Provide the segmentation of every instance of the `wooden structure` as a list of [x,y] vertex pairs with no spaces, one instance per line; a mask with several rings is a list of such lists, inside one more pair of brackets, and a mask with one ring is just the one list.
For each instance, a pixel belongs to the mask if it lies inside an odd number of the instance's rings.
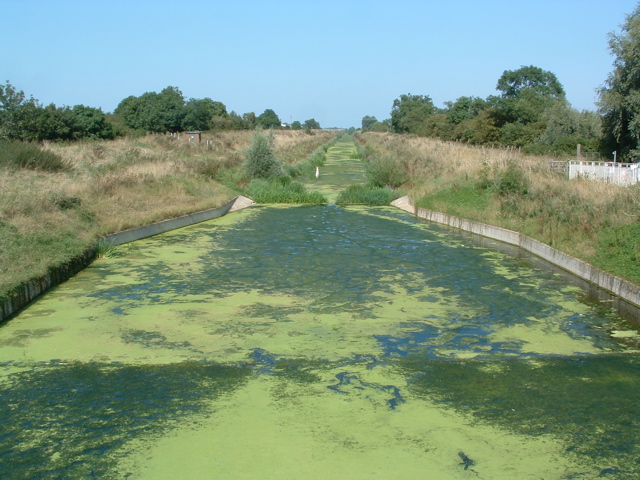
[[186,137],[189,144],[197,144],[201,143],[202,139],[202,131],[188,131],[190,132],[185,132]]

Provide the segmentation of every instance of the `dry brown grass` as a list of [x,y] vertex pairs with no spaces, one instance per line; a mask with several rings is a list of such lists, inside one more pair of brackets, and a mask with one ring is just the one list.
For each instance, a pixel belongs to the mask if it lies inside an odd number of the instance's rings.
[[313,134],[309,134],[302,130],[291,130],[279,132],[275,139],[275,149],[276,155],[288,164],[293,164],[298,162],[312,153],[316,149],[332,140],[335,136],[335,132],[324,130],[319,130],[313,131]]
[[[70,168],[65,172],[56,173],[28,170],[0,170],[0,298],[14,287],[81,253],[99,238],[107,234],[222,205],[236,195],[244,153],[250,144],[253,131],[230,131],[218,133],[205,133],[201,145],[189,146],[184,136],[177,138],[161,135],[151,135],[141,138],[122,138],[111,141],[80,142],[69,144],[48,144],[43,147],[59,154]],[[334,135],[326,132],[311,136],[300,132],[274,131],[278,154],[292,163],[303,159],[320,145],[330,140]]]
[[[395,158],[398,164],[409,173],[410,179],[401,190],[423,206],[448,213],[522,232],[575,256],[589,261],[597,254],[599,233],[605,229],[638,221],[638,189],[585,180],[570,180],[564,175],[550,169],[550,161],[558,158],[523,155],[517,151],[484,148],[414,136],[369,132],[361,135],[369,154]],[[499,194],[490,188],[482,188],[483,182],[500,180],[512,162],[521,173],[527,193]]]

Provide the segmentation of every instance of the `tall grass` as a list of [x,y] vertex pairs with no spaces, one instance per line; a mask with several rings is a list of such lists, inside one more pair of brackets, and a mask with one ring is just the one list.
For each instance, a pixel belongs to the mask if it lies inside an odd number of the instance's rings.
[[386,187],[382,188],[371,184],[354,184],[341,191],[336,201],[336,204],[345,205],[345,204],[358,205],[373,205],[378,206],[389,205],[397,196],[396,192],[390,188]]
[[[640,252],[640,229],[635,228],[639,219],[640,186],[624,187],[581,179],[571,180],[550,169],[550,161],[558,158],[523,155],[518,152],[474,147],[416,136],[369,132],[361,135],[360,139],[369,155],[393,158],[409,178],[400,188],[402,193],[410,195],[419,206],[521,232],[629,280],[640,283],[640,271],[637,267],[636,252]],[[626,244],[624,249],[610,246]]]
[[[227,131],[218,133],[205,133],[201,145],[188,145],[185,138],[161,135],[100,141],[85,141],[74,143],[53,143],[40,146],[20,143],[18,147],[38,155],[29,157],[30,161],[42,153],[50,158],[61,159],[63,168],[47,167],[48,163],[37,160],[39,167],[32,167],[30,163],[0,162],[0,298],[22,283],[46,273],[49,268],[60,265],[89,248],[103,235],[204,209],[221,206],[246,187],[241,168],[245,150],[251,145],[252,131]],[[293,163],[301,161],[319,146],[317,142],[330,140],[334,134],[326,133],[310,136],[295,132],[275,131],[275,150]]]
[[37,145],[25,142],[2,140],[0,143],[0,168],[18,169],[22,168],[36,170],[55,172],[65,170],[69,167],[60,156],[53,152],[41,148]]
[[335,132],[321,130],[314,133],[314,135],[307,135],[301,130],[296,131],[292,130],[287,130],[283,131],[279,131],[275,138],[275,153],[285,164],[292,165],[298,164],[301,160],[306,158],[318,149],[331,143],[335,138]]
[[287,176],[269,179],[254,179],[249,185],[247,190],[248,194],[255,202],[268,204],[273,203],[304,204],[322,204],[327,203],[327,199],[319,192],[308,192],[302,184],[293,181]]

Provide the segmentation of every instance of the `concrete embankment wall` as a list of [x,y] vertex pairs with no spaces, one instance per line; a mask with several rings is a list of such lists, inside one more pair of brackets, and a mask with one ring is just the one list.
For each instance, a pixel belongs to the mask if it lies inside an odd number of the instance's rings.
[[[86,267],[95,259],[97,249],[91,248],[90,250],[62,265],[52,269],[42,277],[30,280],[18,288],[7,298],[0,300],[0,323],[10,318],[31,302],[49,289],[67,280]],[[190,214],[148,225],[112,234],[104,237],[103,241],[113,246],[119,245],[209,220],[217,218],[226,214],[250,206],[256,202],[242,196],[236,196],[224,206]]]
[[402,197],[391,204],[395,206],[426,220],[446,225],[519,247],[602,289],[615,295],[640,308],[640,286],[608,273],[552,247],[520,233],[502,228],[464,219],[415,206],[408,197]]

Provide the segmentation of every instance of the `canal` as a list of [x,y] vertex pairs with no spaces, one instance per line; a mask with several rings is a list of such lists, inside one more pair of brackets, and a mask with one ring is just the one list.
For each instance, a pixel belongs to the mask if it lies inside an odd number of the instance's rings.
[[[637,435],[640,382],[638,331],[606,304],[594,301],[562,274],[523,254],[511,255],[490,242],[481,242],[389,207],[328,206],[258,206],[121,247],[45,295],[0,329],[0,478],[262,479],[291,478],[506,479],[637,478],[640,473]],[[332,174],[346,183],[357,181],[362,172],[346,174],[331,170],[341,158],[346,162],[351,152],[343,141],[332,148],[317,184],[328,191]]]

